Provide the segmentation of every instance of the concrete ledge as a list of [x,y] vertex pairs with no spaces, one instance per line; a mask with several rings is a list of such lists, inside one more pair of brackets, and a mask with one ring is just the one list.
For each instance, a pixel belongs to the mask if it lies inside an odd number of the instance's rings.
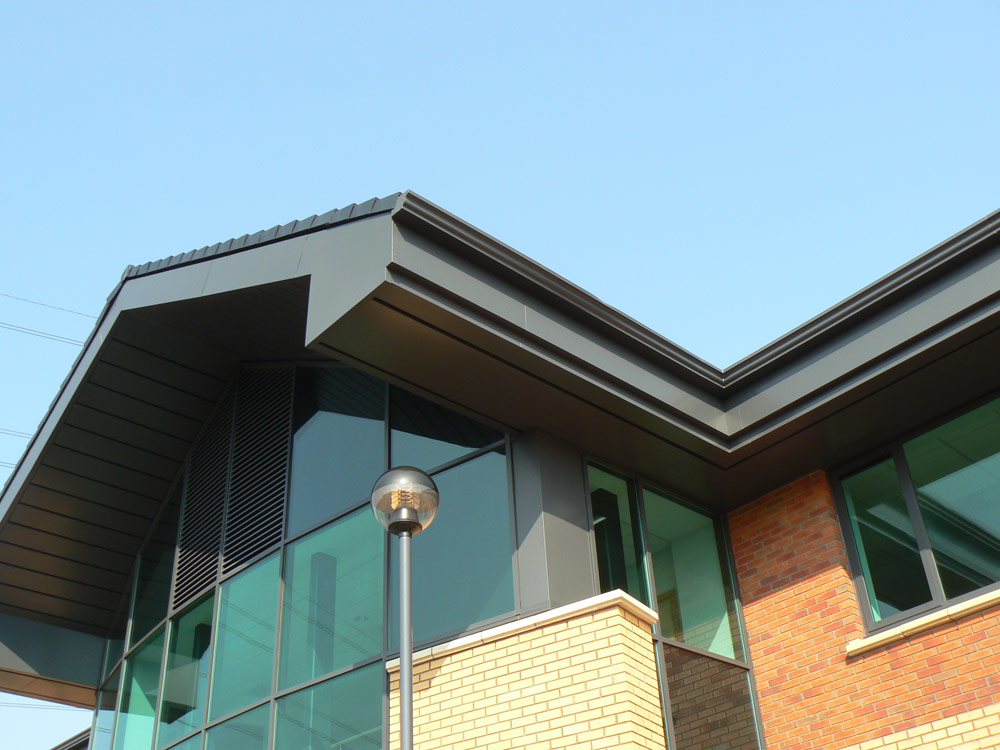
[[959,620],[965,617],[1000,604],[1000,590],[995,590],[898,625],[865,638],[851,640],[847,646],[847,657],[856,656],[893,642],[898,641],[931,629],[942,624]]
[[[413,660],[414,665],[525,632],[583,615],[616,607],[620,608],[650,626],[658,621],[658,615],[651,609],[619,589],[567,605],[546,611],[530,617],[511,622],[458,638],[448,642],[415,652]],[[395,658],[386,662],[386,670],[391,673],[399,670],[399,659]]]

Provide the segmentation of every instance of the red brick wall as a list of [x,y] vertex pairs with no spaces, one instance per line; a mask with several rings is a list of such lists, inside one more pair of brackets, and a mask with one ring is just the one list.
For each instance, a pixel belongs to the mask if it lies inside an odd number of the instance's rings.
[[768,750],[836,749],[1000,702],[1000,606],[848,659],[846,653],[847,641],[863,636],[862,621],[847,563],[829,484],[823,472],[814,472],[731,513],[729,522],[765,736]]

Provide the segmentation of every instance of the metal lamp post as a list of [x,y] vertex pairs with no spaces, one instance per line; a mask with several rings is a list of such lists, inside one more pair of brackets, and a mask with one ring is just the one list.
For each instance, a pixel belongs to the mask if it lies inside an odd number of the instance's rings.
[[376,482],[372,490],[371,505],[376,518],[389,532],[398,536],[400,559],[400,750],[413,750],[412,659],[413,655],[411,582],[412,578],[411,547],[412,537],[428,527],[435,518],[439,504],[439,492],[433,480],[421,470],[411,466],[400,466],[385,472]]

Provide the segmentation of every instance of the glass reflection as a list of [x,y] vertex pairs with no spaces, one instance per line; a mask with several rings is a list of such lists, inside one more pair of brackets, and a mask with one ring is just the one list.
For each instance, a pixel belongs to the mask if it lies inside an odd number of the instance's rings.
[[385,386],[381,381],[349,368],[299,368],[296,385],[296,408],[288,515],[288,535],[293,536],[362,502],[368,497],[373,481],[386,469],[384,416],[385,406]]
[[375,655],[382,652],[384,531],[366,507],[291,544],[286,550],[279,676],[279,688],[290,687]]
[[115,711],[118,692],[118,673],[116,669],[112,674],[98,695],[96,703],[96,718],[89,750],[111,750]]
[[142,553],[138,565],[136,589],[133,607],[130,646],[138,642],[166,617],[178,527],[179,501],[175,499],[171,502]]
[[220,718],[269,695],[272,683],[279,583],[279,556],[275,554],[227,581],[221,587],[210,704],[210,721]]
[[657,604],[660,616],[659,628],[663,636],[732,658],[741,658],[735,614],[730,612],[732,601],[714,520],[645,487],[643,493]]
[[[511,527],[506,455],[496,450],[434,476],[441,498],[441,509],[430,528],[418,535],[412,545],[413,567],[413,633],[417,642],[462,629],[477,622],[514,610]],[[398,644],[398,563],[393,562],[390,569],[391,643]],[[398,539],[391,537],[392,560],[397,561]]]
[[150,748],[153,738],[157,695],[164,641],[162,628],[126,660],[121,707],[118,715],[114,741],[114,750],[131,750],[135,748]]
[[291,750],[295,748],[335,748],[339,750],[372,750],[382,747],[382,698],[384,674],[383,666],[379,662],[278,699],[275,723],[275,750]]
[[157,747],[163,747],[204,724],[205,705],[213,615],[213,597],[208,596],[171,622],[169,642],[158,726]]
[[850,521],[875,622],[931,600],[931,595],[918,551],[912,522],[906,507],[895,463],[891,458],[845,479],[842,483]]
[[205,750],[268,750],[268,731],[270,723],[270,704],[265,704],[242,714],[210,729],[206,732]]
[[397,388],[390,388],[391,449],[391,466],[405,465],[414,466],[428,471],[448,462],[455,460],[475,449],[483,448],[504,438],[502,433],[442,407],[428,400]]
[[601,591],[605,592],[621,589],[642,602],[649,604],[648,588],[643,561],[642,535],[638,508],[632,482],[593,465],[588,465],[588,476]]
[[1000,481],[1000,399],[972,411],[904,444],[904,451],[913,479],[920,511],[927,529],[939,574],[947,597],[952,598],[1000,581]]

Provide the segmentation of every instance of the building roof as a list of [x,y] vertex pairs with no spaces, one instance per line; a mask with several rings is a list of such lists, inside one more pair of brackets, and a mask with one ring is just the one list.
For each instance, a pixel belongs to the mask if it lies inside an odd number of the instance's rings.
[[126,269],[34,438],[0,494],[0,612],[101,636],[122,604],[134,558],[163,504],[178,491],[185,456],[240,361],[342,360],[512,433],[541,430],[575,445],[582,453],[619,465],[722,513],[794,477],[847,460],[994,390],[1000,359],[1000,212],[992,214],[741,361],[721,371],[487,234],[412,192],[403,192]]

